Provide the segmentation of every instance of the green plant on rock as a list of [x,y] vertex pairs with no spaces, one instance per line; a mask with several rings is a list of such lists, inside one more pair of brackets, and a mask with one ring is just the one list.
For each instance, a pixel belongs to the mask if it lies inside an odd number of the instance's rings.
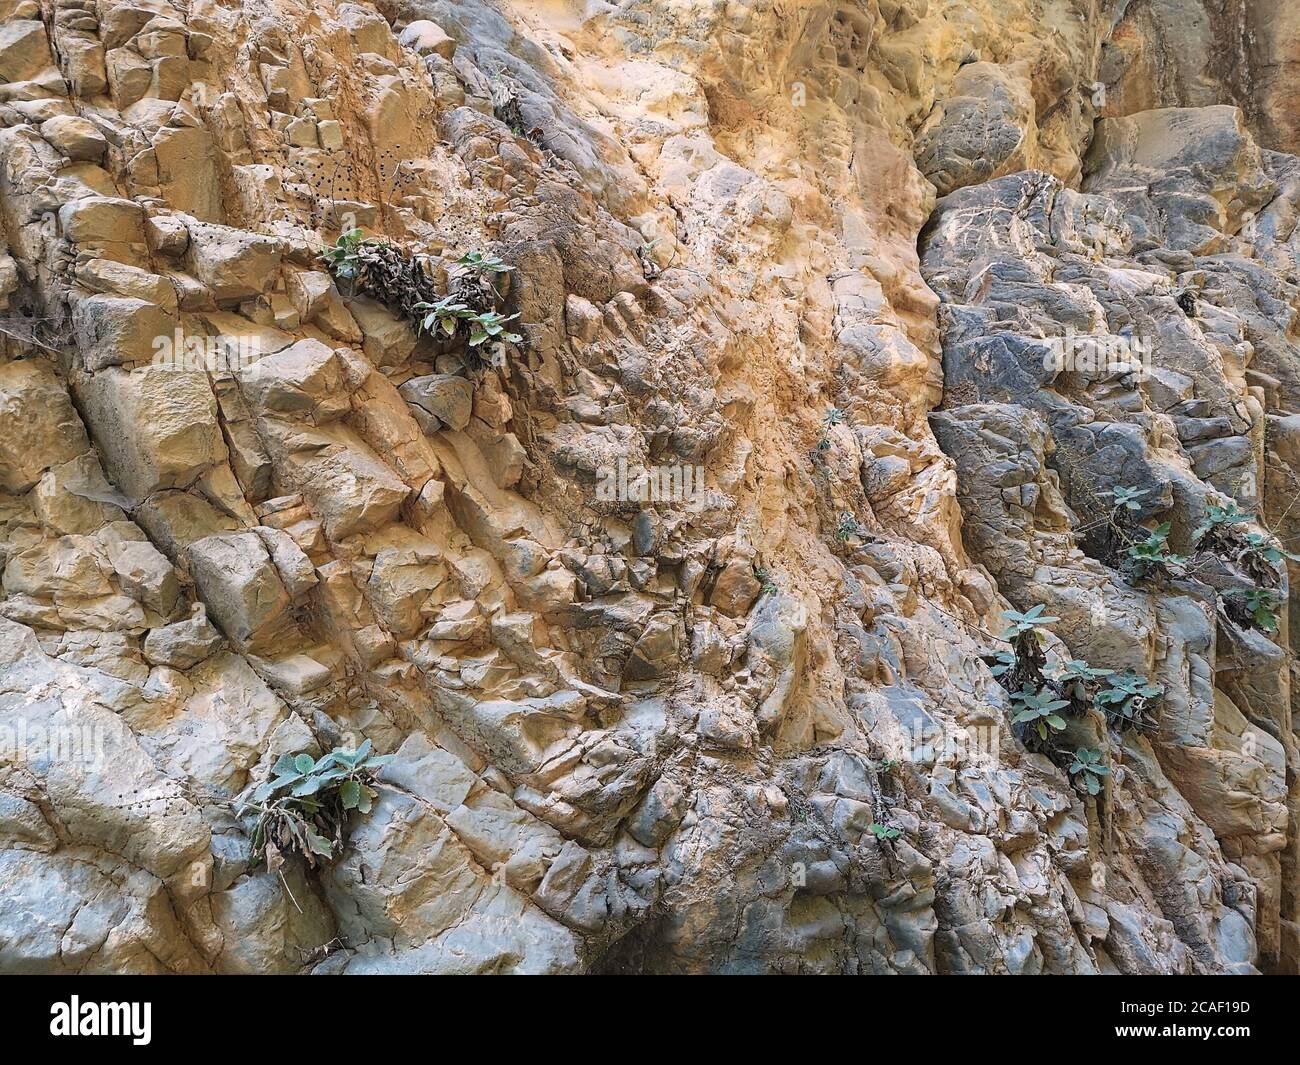
[[997,651],[991,655],[985,656],[984,660],[989,667],[992,675],[998,678],[1009,674],[1016,667],[1016,655],[1011,651]]
[[251,813],[256,815],[251,835],[252,862],[265,864],[270,871],[277,871],[287,853],[297,851],[313,868],[321,861],[329,861],[342,851],[347,816],[353,811],[368,814],[378,793],[373,786],[376,772],[391,760],[391,756],[373,756],[369,739],[354,751],[338,748],[317,759],[306,753],[285,754],[275,763],[270,779],[253,790],[238,806],[238,817]]
[[871,823],[868,829],[875,837],[879,841],[891,841],[900,837],[902,833],[897,827],[884,825],[876,823]]
[[1068,700],[1057,698],[1051,690],[1035,691],[1026,684],[1020,691],[1011,693],[1013,712],[1012,725],[1024,727],[1025,732],[1037,736],[1039,741],[1046,742],[1053,733],[1061,732],[1067,727],[1065,719],[1060,716],[1059,711],[1069,706]]
[[842,424],[844,420],[844,414],[843,410],[837,407],[832,407],[827,410],[823,417],[823,424],[828,427],[832,427]]
[[1046,625],[1056,622],[1058,618],[1046,615],[1044,605],[1038,604],[1022,613],[1014,610],[1003,611],[1002,615],[1009,625],[999,637],[1010,644],[1010,650],[996,652],[982,657],[999,683],[1014,698],[1024,688],[1037,693],[1048,685],[1042,669],[1046,662],[1044,647],[1046,640]]
[[754,570],[754,575],[760,584],[760,596],[764,596],[778,592],[778,587],[771,577],[770,573],[765,566],[757,566]]
[[1083,660],[1068,660],[1054,679],[1060,685],[1063,695],[1070,701],[1072,710],[1076,715],[1085,712],[1093,697],[1099,682],[1113,675],[1114,670],[1093,667]]
[[373,238],[366,238],[363,231],[357,227],[340,234],[334,243],[325,248],[322,257],[333,275],[337,278],[351,281],[358,277],[367,258],[366,250],[391,246],[389,241]]
[[1107,687],[1096,694],[1095,701],[1105,714],[1110,725],[1121,731],[1147,728],[1150,723],[1147,715],[1152,701],[1164,692],[1164,686],[1150,683],[1145,676],[1137,674],[1131,669],[1111,676],[1107,681]]
[[1168,548],[1168,537],[1171,527],[1170,522],[1164,522],[1149,532],[1147,537],[1129,545],[1126,550],[1123,568],[1127,578],[1132,581],[1143,580],[1154,576],[1169,577],[1176,576],[1188,560],[1183,556],[1170,552]]
[[845,543],[851,539],[861,539],[863,531],[861,526],[853,514],[846,511],[841,514],[835,538],[841,543]]
[[1281,593],[1266,587],[1254,586],[1247,588],[1233,588],[1224,593],[1228,604],[1230,614],[1241,623],[1272,635],[1278,632],[1279,615],[1278,611],[1282,601]]
[[426,256],[413,255],[388,240],[365,237],[361,230],[354,228],[341,234],[334,244],[323,249],[320,256],[344,296],[365,296],[383,304],[407,319],[415,319],[417,315],[413,308],[417,303],[438,298],[434,263]]
[[1110,768],[1102,762],[1101,752],[1091,749],[1079,748],[1075,751],[1068,772],[1089,795],[1097,796],[1103,787],[1103,778],[1109,774]]
[[1143,504],[1143,499],[1150,493],[1150,489],[1127,486],[1117,486],[1116,488],[1102,491],[1100,495],[1111,499],[1113,504],[1113,512],[1123,511],[1130,513],[1141,511]]
[[497,275],[513,271],[514,267],[505,263],[496,255],[475,251],[471,251],[458,258],[452,268],[453,272],[459,274],[488,275]]
[[1044,615],[1045,605],[1039,604],[1022,613],[1012,610],[1002,611],[1002,617],[1009,623],[1001,638],[1015,644],[1021,637],[1031,637],[1040,644],[1045,639],[1043,626],[1060,621],[1058,617]]
[[522,335],[505,330],[506,323],[516,319],[519,315],[504,316],[494,311],[486,311],[475,309],[456,296],[445,296],[432,303],[421,302],[414,305],[412,309],[420,315],[419,328],[430,335],[436,335],[440,332],[448,338],[454,337],[459,331],[464,334],[470,347],[476,347],[491,339],[499,339],[515,343],[522,342]]
[[496,309],[501,296],[496,280],[514,269],[495,255],[477,251],[464,254],[449,268],[450,280],[447,293],[440,293],[434,280],[437,264],[425,256],[413,255],[388,241],[365,237],[359,228],[346,231],[320,255],[345,295],[363,295],[379,301],[415,323],[420,331],[432,337],[462,338],[470,349],[478,349],[492,340],[521,344],[524,336],[507,328],[519,315],[503,315]]
[[1253,520],[1254,514],[1239,509],[1235,502],[1229,502],[1226,506],[1208,505],[1202,521],[1192,533],[1192,543],[1207,550],[1214,550],[1213,545],[1204,545],[1202,541],[1223,529]]
[[1269,537],[1259,532],[1246,533],[1238,553],[1239,561],[1250,571],[1254,573],[1267,567],[1282,567],[1286,560],[1300,563],[1300,555],[1287,550]]

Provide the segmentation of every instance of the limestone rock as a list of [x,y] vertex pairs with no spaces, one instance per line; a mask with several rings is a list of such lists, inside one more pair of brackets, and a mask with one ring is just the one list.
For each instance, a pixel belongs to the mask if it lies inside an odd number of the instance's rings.
[[[1293,5],[1166,0],[1100,9],[1025,1],[595,5],[539,20],[535,4],[421,1],[179,6],[153,0],[16,0],[0,29],[0,206],[0,720],[27,737],[77,737],[72,753],[0,747],[0,971],[16,973],[1293,973],[1300,970],[1292,566],[1300,472],[1300,171]],[[311,865],[290,846],[261,865],[235,800],[287,755],[363,744],[392,757],[346,822],[340,853]],[[417,328],[416,301],[440,301],[498,332],[481,344]],[[1041,656],[1005,669],[1004,612],[1043,609]],[[1019,720],[1025,682],[1070,703],[1045,740]],[[1109,771],[1095,796],[1074,761],[1087,752]]]

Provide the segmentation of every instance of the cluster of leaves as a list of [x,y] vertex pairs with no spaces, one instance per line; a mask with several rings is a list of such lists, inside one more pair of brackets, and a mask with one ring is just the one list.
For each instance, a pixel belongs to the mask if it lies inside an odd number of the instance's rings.
[[1101,791],[1101,780],[1109,771],[1098,752],[1079,747],[1071,756],[1053,743],[1068,727],[1067,716],[1082,716],[1092,705],[1103,711],[1110,726],[1121,730],[1146,727],[1151,703],[1165,689],[1130,670],[1117,674],[1114,670],[1094,667],[1084,660],[1068,660],[1049,678],[1043,674],[1045,627],[1059,619],[1047,615],[1041,603],[1025,611],[1003,611],[1008,626],[1001,638],[1011,643],[1011,651],[1000,651],[985,660],[1010,696],[1013,729],[1029,748],[1046,752],[1055,759],[1071,758],[1068,771],[1081,789],[1096,797]]
[[829,431],[832,427],[842,424],[844,419],[844,412],[839,407],[830,407],[823,416],[822,423],[823,428],[817,443],[810,454],[814,465],[818,470],[824,473],[825,461],[824,455],[832,447]]
[[1042,748],[1053,734],[1067,727],[1058,712],[1068,706],[1044,675],[1046,626],[1060,619],[1045,614],[1045,606],[1038,604],[1023,612],[1004,610],[1002,616],[1009,624],[1000,637],[1010,644],[1010,650],[995,653],[990,664],[991,671],[1010,696],[1013,711],[1012,724],[1022,741],[1032,748]]
[[1170,522],[1163,522],[1154,529],[1150,530],[1145,538],[1132,543],[1126,548],[1123,570],[1128,580],[1137,581],[1156,576],[1168,578],[1181,575],[1181,568],[1187,564],[1186,557],[1170,552],[1167,539],[1171,528]]
[[1223,593],[1224,607],[1229,616],[1243,626],[1252,627],[1271,635],[1277,632],[1282,597],[1277,590],[1287,560],[1300,562],[1300,556],[1287,550],[1272,538],[1258,531],[1243,532],[1238,526],[1255,519],[1254,513],[1239,509],[1233,501],[1224,506],[1209,505],[1203,520],[1192,535],[1197,550],[1209,552],[1238,567],[1254,584],[1250,587],[1229,589]]
[[1111,532],[1108,560],[1118,568],[1129,583],[1156,578],[1168,579],[1181,576],[1188,559],[1171,551],[1168,542],[1172,524],[1165,522],[1150,530],[1138,524],[1138,516],[1150,502],[1151,489],[1120,485],[1099,494],[1111,500],[1111,509],[1108,516]]
[[409,318],[414,317],[413,308],[419,301],[436,298],[438,294],[431,262],[427,257],[412,256],[388,240],[365,237],[361,229],[352,229],[341,234],[333,244],[324,249],[321,258],[346,295],[366,296],[393,308]]
[[1090,524],[1086,530],[1098,549],[1097,557],[1117,568],[1121,568],[1126,558],[1125,550],[1134,540],[1137,533],[1145,533],[1138,523],[1144,508],[1150,504],[1151,489],[1121,485],[1098,493],[1099,497],[1108,501],[1108,508],[1101,522]]
[[1000,638],[1010,644],[1010,652],[998,652],[993,670],[1003,687],[1013,693],[1021,690],[1027,685],[1037,692],[1046,684],[1043,672],[1045,661],[1046,626],[1060,619],[1045,615],[1043,605],[1039,604],[1022,613],[1013,610],[1003,611],[1002,617],[1009,623]]
[[1064,697],[1070,702],[1072,715],[1077,716],[1085,712],[1095,698],[1100,681],[1113,675],[1115,671],[1104,668],[1096,668],[1082,660],[1068,660],[1055,677]]
[[1058,712],[1070,706],[1069,700],[1057,698],[1049,688],[1036,692],[1027,684],[1018,692],[1011,693],[1011,700],[1014,713],[1012,725],[1023,726],[1026,732],[1037,737],[1040,742],[1045,743],[1053,733],[1062,732],[1066,727],[1066,721]]
[[1285,560],[1300,562],[1300,555],[1287,550],[1264,534],[1252,531],[1246,534],[1238,556],[1249,573],[1257,567],[1265,565],[1273,568],[1274,572],[1284,566]]
[[1253,587],[1228,589],[1224,594],[1229,615],[1245,626],[1257,628],[1267,634],[1272,635],[1278,633],[1279,611],[1282,601],[1282,594],[1270,588],[1254,586]]
[[1109,774],[1110,768],[1102,762],[1101,752],[1086,748],[1078,748],[1074,753],[1068,772],[1089,795],[1097,796],[1102,788],[1102,779]]
[[836,533],[836,538],[840,543],[845,543],[852,539],[863,539],[863,528],[852,513],[845,511],[840,516],[839,522]]
[[1165,692],[1164,686],[1150,683],[1147,678],[1130,669],[1118,674],[1111,674],[1104,689],[1098,692],[1095,701],[1105,714],[1110,725],[1120,731],[1135,729],[1140,730],[1150,726],[1149,712],[1153,700]]
[[410,255],[389,241],[365,237],[360,228],[345,232],[321,254],[326,266],[347,292],[376,299],[404,315],[430,336],[461,337],[474,349],[493,339],[521,344],[523,336],[506,328],[518,315],[504,316],[496,308],[501,298],[496,279],[514,269],[495,255],[474,251],[461,256],[452,266],[448,293],[438,292],[430,258]]
[[1045,615],[1045,605],[1039,604],[1022,613],[1012,610],[1002,612],[1003,618],[1009,623],[1001,638],[1015,643],[1019,638],[1030,635],[1040,644],[1045,639],[1042,630],[1045,625],[1059,621],[1059,618]]
[[758,566],[754,570],[754,575],[761,585],[760,596],[765,595],[772,594],[778,591],[778,587],[771,577],[770,573],[766,567]]
[[447,295],[434,302],[419,302],[412,308],[422,316],[419,320],[420,329],[434,336],[440,331],[450,339],[459,331],[465,333],[470,347],[476,347],[489,340],[499,339],[515,343],[522,342],[522,335],[507,330],[505,325],[519,315],[504,316],[497,312],[477,310],[456,296]]
[[1112,516],[1123,513],[1138,513],[1142,508],[1144,499],[1151,490],[1128,486],[1118,486],[1114,489],[1102,491],[1100,495],[1111,499],[1113,504]]
[[1193,532],[1192,541],[1200,549],[1223,553],[1230,549],[1230,541],[1225,542],[1231,535],[1233,526],[1253,520],[1253,514],[1239,509],[1234,501],[1225,506],[1209,505],[1202,521]]
[[985,662],[989,665],[991,674],[997,679],[1008,675],[1016,668],[1016,656],[1011,650],[1001,650],[985,657]]
[[264,861],[269,871],[277,871],[287,853],[297,851],[313,867],[336,856],[342,850],[347,816],[352,810],[368,814],[377,795],[373,775],[391,760],[391,756],[374,756],[369,739],[354,751],[336,749],[317,760],[307,753],[285,754],[273,766],[271,778],[254,789],[239,805],[238,815],[256,814],[251,840],[254,865]]
[[901,836],[902,832],[896,827],[883,825],[877,823],[873,823],[869,826],[869,830],[878,841],[894,840]]
[[460,257],[452,267],[449,293],[437,300],[418,303],[413,308],[421,329],[434,337],[440,332],[449,339],[461,333],[471,348],[476,348],[489,341],[506,341],[517,344],[522,342],[523,336],[506,328],[518,315],[503,316],[495,309],[501,298],[497,285],[497,278],[514,270],[495,255],[472,251]]

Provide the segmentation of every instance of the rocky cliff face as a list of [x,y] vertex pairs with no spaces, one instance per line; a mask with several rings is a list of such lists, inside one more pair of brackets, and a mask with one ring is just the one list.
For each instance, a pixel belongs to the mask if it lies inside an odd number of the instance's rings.
[[[1167,973],[1296,971],[1300,958],[1287,550],[1300,540],[1300,327],[1295,11],[1260,0],[916,0],[564,3],[559,0],[355,2],[0,1],[0,293],[0,970],[11,972],[442,972]],[[284,756],[362,743],[388,754],[373,810],[351,814],[345,848],[326,862],[259,863],[234,800]],[[422,329],[402,284],[453,289],[474,251],[500,256],[499,303],[518,339],[475,344]],[[377,293],[320,253],[357,226],[416,272]],[[1045,621],[1010,654],[1003,630],[1034,608]]]

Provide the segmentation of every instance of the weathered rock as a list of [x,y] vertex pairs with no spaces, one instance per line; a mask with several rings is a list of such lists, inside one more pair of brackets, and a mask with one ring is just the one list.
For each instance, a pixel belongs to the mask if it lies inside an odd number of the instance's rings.
[[[1299,192],[1288,6],[1175,0],[1090,13],[1022,1],[601,6],[545,23],[518,5],[434,0],[260,7],[21,1],[0,30],[0,197],[9,245],[0,255],[0,713],[6,728],[90,730],[92,757],[18,758],[0,743],[0,969],[11,972],[1245,973],[1299,968],[1290,573],[1274,546],[1300,538],[1300,361],[1296,341]],[[312,868],[291,849],[262,866],[229,802],[286,755],[360,745],[391,754],[372,806],[351,812],[341,854]],[[1150,679],[1150,731],[1123,727],[1087,684],[1046,744],[1015,720],[1014,678],[1064,693],[1070,659]],[[484,345],[417,329],[412,302],[448,295],[506,318]],[[1045,674],[998,670],[1005,611],[1042,605]],[[1137,574],[1130,548],[1164,523],[1186,566]],[[1110,770],[1097,797],[1068,768],[1082,747]],[[1230,501],[1260,516],[1197,532]]]

